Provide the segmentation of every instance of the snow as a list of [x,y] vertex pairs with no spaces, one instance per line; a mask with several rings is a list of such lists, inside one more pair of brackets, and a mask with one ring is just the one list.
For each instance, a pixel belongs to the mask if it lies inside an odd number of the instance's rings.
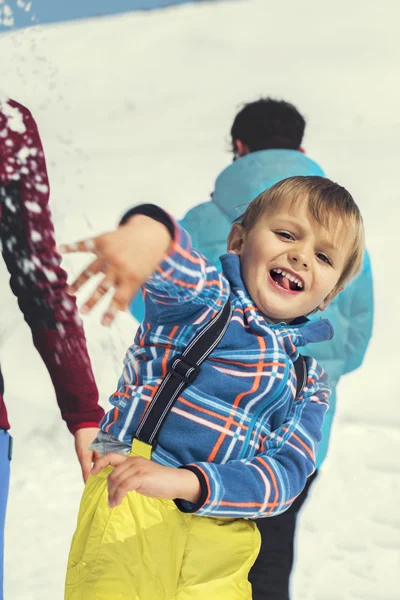
[[25,132],[25,126],[23,122],[23,117],[19,110],[15,108],[4,102],[0,101],[0,106],[2,111],[7,118],[7,127],[12,131],[23,133]]
[[[53,211],[58,242],[70,242],[114,228],[123,210],[142,201],[158,202],[179,217],[192,205],[208,198],[217,173],[229,163],[229,128],[240,103],[268,94],[295,102],[309,120],[305,146],[310,157],[317,159],[330,176],[349,187],[363,210],[375,277],[376,313],[374,338],[362,369],[342,380],[330,454],[302,516],[297,543],[298,553],[293,585],[293,600],[399,600],[398,574],[400,565],[400,464],[400,417],[397,376],[399,357],[395,341],[398,329],[397,302],[400,285],[396,273],[399,213],[398,188],[399,91],[398,74],[400,47],[398,32],[400,6],[388,1],[356,3],[339,0],[322,8],[318,1],[274,3],[261,0],[176,6],[159,12],[130,14],[14,32],[0,37],[0,80],[3,91],[28,106],[38,120],[49,167]],[[73,453],[73,440],[60,420],[49,377],[31,343],[29,328],[24,324],[6,283],[7,276],[2,264],[1,320],[2,362],[15,447],[7,528],[6,597],[13,600],[62,600],[66,559],[82,488],[80,470]],[[130,315],[121,315],[112,329],[101,328],[98,311],[84,318],[89,347],[104,406],[116,383],[124,353],[133,338],[136,326]],[[89,263],[90,258],[70,257],[65,262],[72,276]]]

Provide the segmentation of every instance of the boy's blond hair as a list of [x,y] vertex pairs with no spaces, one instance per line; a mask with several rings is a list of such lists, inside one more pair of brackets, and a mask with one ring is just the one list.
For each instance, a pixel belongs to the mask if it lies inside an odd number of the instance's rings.
[[264,213],[271,213],[277,210],[283,201],[289,200],[291,204],[300,199],[307,198],[310,213],[323,227],[328,227],[330,218],[334,216],[339,218],[344,222],[349,234],[353,239],[349,255],[340,278],[335,287],[336,289],[344,287],[362,268],[364,253],[364,230],[362,217],[359,209],[350,193],[343,187],[326,178],[317,176],[296,176],[282,180],[257,196],[248,206],[245,212],[234,221],[248,230],[252,228]]

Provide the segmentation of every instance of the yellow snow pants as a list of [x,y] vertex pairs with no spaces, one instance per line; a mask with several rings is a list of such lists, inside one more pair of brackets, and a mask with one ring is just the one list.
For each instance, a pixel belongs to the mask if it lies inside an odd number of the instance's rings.
[[65,600],[251,600],[252,596],[248,573],[258,555],[260,543],[259,533],[254,522],[243,519],[218,519],[182,513],[172,501],[145,497],[135,492],[129,492],[120,505],[112,509],[108,508],[107,476],[113,468],[109,467],[95,476],[90,476],[85,488],[79,512],[77,529],[73,539],[67,569]]

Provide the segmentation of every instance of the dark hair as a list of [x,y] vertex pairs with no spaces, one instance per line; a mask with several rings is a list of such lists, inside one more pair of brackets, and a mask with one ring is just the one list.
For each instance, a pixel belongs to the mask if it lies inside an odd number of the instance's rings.
[[282,100],[277,100],[267,97],[244,105],[240,112],[236,115],[231,129],[232,145],[235,153],[235,140],[239,139],[249,147],[250,152],[267,149],[292,149],[296,150],[300,148],[304,133],[306,123],[304,118],[293,105]]

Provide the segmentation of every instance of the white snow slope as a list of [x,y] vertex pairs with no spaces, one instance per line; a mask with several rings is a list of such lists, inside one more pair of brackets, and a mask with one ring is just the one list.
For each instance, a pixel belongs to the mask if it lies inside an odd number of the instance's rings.
[[[216,174],[230,162],[228,131],[239,104],[269,94],[295,102],[309,120],[305,144],[308,154],[318,161],[330,176],[349,187],[363,210],[375,275],[376,315],[374,338],[362,369],[343,380],[330,455],[301,519],[292,600],[399,600],[400,535],[400,448],[399,369],[397,295],[400,289],[397,273],[399,210],[398,151],[400,132],[399,35],[400,5],[393,2],[353,2],[338,0],[334,3],[250,0],[174,7],[162,11],[63,24],[8,34],[0,37],[0,88],[30,108],[38,120],[47,155],[58,241],[70,241],[112,228],[125,208],[142,201],[158,202],[180,217],[192,205],[208,198]],[[29,329],[19,316],[2,270],[1,299],[7,350],[0,348],[15,447],[7,528],[6,600],[62,600],[66,560],[82,488],[80,473],[73,451],[73,441],[59,417],[49,377],[31,343]],[[114,388],[125,348],[131,342],[136,323],[127,314],[109,331],[102,328],[95,315],[85,319],[90,351],[104,404]],[[66,263],[73,275],[83,264],[76,256]],[[40,424],[33,417],[40,411]]]

